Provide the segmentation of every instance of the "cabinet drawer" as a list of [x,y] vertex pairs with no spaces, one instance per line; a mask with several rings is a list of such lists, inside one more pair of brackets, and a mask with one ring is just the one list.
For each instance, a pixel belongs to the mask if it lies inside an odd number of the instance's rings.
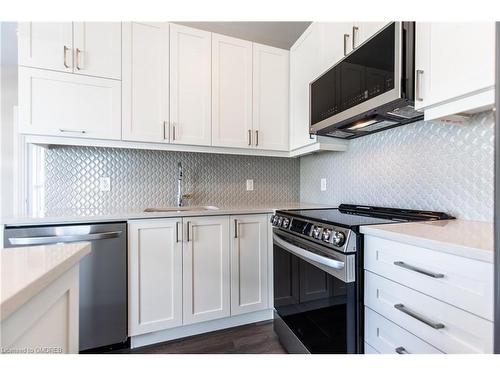
[[374,348],[378,352],[382,354],[443,354],[439,350],[405,330],[395,324],[372,310],[365,307],[365,339],[366,343]]
[[445,353],[491,353],[493,341],[493,323],[411,289],[369,272],[365,270],[365,305]]
[[493,322],[493,264],[470,259],[371,236],[365,236],[365,269],[433,297],[480,316]]
[[82,76],[74,74],[23,67],[19,67],[19,124],[21,133],[56,136],[78,137],[104,139],[121,139],[121,82],[116,80]]

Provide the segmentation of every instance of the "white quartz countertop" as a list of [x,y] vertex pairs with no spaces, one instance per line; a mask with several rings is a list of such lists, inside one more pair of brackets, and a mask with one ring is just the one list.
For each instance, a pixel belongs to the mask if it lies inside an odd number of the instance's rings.
[[88,241],[79,243],[63,244],[29,247],[20,247],[16,248],[0,249],[1,279],[0,312],[0,320],[3,320],[76,264],[91,251],[91,245]]
[[81,223],[90,222],[101,222],[124,221],[138,219],[158,218],[181,217],[221,215],[235,215],[265,213],[271,213],[276,210],[293,209],[301,209],[328,208],[333,206],[299,202],[278,202],[274,203],[249,205],[218,206],[217,209],[205,210],[176,211],[164,212],[143,212],[139,211],[127,212],[121,212],[88,214],[84,213],[80,214],[70,213],[53,216],[22,216],[3,218],[1,224],[9,226],[43,225]]
[[492,223],[484,222],[460,220],[444,220],[438,221],[418,222],[361,226],[361,233],[408,244],[448,253],[472,259],[493,263],[494,255],[494,249],[493,236],[494,232]]

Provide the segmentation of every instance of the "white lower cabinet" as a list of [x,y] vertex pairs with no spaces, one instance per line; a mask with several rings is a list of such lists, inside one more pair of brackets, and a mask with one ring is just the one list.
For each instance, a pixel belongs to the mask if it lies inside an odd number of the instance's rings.
[[[403,329],[387,319],[368,308],[365,308],[365,343],[378,353],[385,354],[410,354],[414,353],[423,354],[441,354],[443,353],[416,336]],[[365,351],[366,354],[366,346]]]
[[183,312],[184,324],[191,324],[230,316],[230,294],[229,221],[229,216],[209,216],[207,217],[195,217],[186,219],[186,229],[183,257]]
[[[244,322],[247,316],[268,312],[271,282],[268,265],[273,262],[269,259],[269,226],[267,214],[255,214],[232,216],[214,216],[156,219],[130,220],[128,227],[129,267],[129,333],[130,337],[187,326],[196,327],[196,324],[238,315],[239,321]],[[193,328],[186,327],[190,333]]]
[[252,312],[268,308],[268,264],[267,260],[268,254],[268,224],[267,215],[257,215],[231,216],[231,280],[231,315]]
[[121,136],[121,82],[116,80],[101,78],[80,76],[75,74],[25,67],[19,67],[19,128],[21,133],[43,135],[119,140]]
[[[433,298],[373,273],[365,271],[365,306],[375,311],[389,320],[443,352],[454,354],[479,353],[492,353],[493,337],[493,323],[470,313]],[[367,331],[371,331],[368,323]]]
[[182,219],[161,219],[133,221],[129,223],[128,231],[129,235],[129,335],[133,336],[163,329],[173,328],[182,325],[182,263],[183,259],[182,248]]

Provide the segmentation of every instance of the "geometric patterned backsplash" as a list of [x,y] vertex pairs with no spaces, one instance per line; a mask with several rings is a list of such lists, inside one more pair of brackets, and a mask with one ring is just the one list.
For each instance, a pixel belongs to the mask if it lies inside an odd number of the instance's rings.
[[[472,116],[467,124],[459,125],[423,121],[352,140],[346,152],[330,153],[323,153],[302,157],[300,165],[300,199],[305,202],[330,204],[351,203],[381,206],[444,211],[462,219],[493,222],[494,124],[494,113],[490,111]],[[327,178],[327,191],[320,191],[320,178]]]
[[[177,189],[177,163],[182,162],[184,177],[183,194],[192,194],[192,198],[185,203],[191,205],[251,205],[257,203],[284,202],[299,201],[300,159],[213,154],[91,147],[53,146],[45,152],[45,211],[46,215],[89,214],[104,214],[118,212],[141,211],[147,207],[174,206]],[[99,177],[111,177],[111,190],[107,192],[99,192]],[[254,179],[254,191],[246,191],[246,179]]]

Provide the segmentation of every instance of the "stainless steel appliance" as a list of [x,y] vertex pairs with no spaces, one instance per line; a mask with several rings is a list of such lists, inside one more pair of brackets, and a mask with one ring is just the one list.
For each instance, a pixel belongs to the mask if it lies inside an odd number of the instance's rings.
[[92,245],[92,252],[84,258],[80,264],[80,298],[79,321],[79,347],[80,351],[99,348],[102,350],[126,346],[128,337],[127,323],[127,229],[126,223],[108,223],[104,224],[21,227],[6,227],[4,234],[4,248],[72,242],[90,241]]
[[348,139],[355,138],[423,119],[423,113],[414,110],[415,86],[418,96],[419,86],[419,71],[415,79],[415,22],[392,22],[346,56],[339,62],[310,84],[310,133],[325,136]]
[[292,353],[364,353],[363,327],[363,238],[359,231],[361,225],[386,224],[404,221],[414,221],[448,219],[454,218],[445,213],[350,205],[340,205],[338,209],[322,209],[278,211],[271,218],[273,229],[274,297],[274,328],[285,348]]

